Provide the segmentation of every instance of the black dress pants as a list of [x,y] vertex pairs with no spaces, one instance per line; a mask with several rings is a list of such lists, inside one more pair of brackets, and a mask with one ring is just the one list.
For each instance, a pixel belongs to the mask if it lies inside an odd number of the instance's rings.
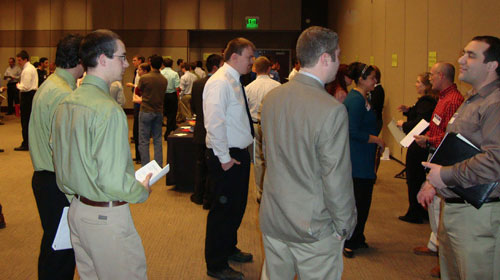
[[35,171],[32,180],[32,187],[41,221],[43,232],[38,263],[38,279],[73,279],[75,270],[75,258],[73,249],[61,250],[56,251],[52,249],[52,244],[57,231],[63,208],[70,205],[65,195],[59,189],[56,183],[55,173],[47,171]]
[[33,98],[36,92],[37,91],[33,90],[31,91],[25,92],[21,92],[20,109],[21,119],[22,133],[23,141],[21,145],[23,147],[28,147],[29,145],[29,136],[28,138],[29,122],[31,113],[32,105]]
[[228,267],[228,257],[238,251],[236,247],[237,243],[237,232],[240,225],[246,208],[248,193],[248,187],[250,171],[250,155],[246,149],[230,148],[230,156],[242,164],[234,164],[228,171],[223,171],[219,159],[214,154],[212,149],[207,149],[206,154],[206,159],[210,177],[214,184],[214,194],[207,220],[205,247],[205,257],[208,270],[215,271]]
[[345,241],[345,247],[351,249],[358,249],[362,243],[364,243],[366,239],[364,235],[364,230],[366,222],[368,217],[372,199],[373,187],[375,180],[376,179],[353,178],[354,195],[355,197],[357,212],[357,223],[354,231],[350,239]]
[[140,104],[134,103],[134,114],[133,131],[133,135],[135,150],[135,155],[136,161],[140,161],[141,159],[140,153],[139,150],[139,134],[138,136],[139,128],[139,120]]
[[15,112],[14,105],[15,104],[19,104],[19,91],[16,86],[16,83],[8,83],[7,86],[7,92],[8,98],[7,96],[8,102],[8,109],[7,113],[9,114],[13,114]]
[[417,200],[417,196],[422,184],[426,179],[426,173],[424,168],[420,162],[427,161],[428,155],[429,154],[427,150],[418,146],[414,141],[409,147],[407,152],[406,159],[406,168],[408,191],[409,207],[407,212],[405,216],[407,216],[410,218],[420,219],[424,219],[428,218],[428,212],[419,204]]
[[175,92],[171,93],[166,93],[164,100],[164,114],[167,118],[166,133],[165,131],[164,139],[167,140],[168,135],[177,128],[176,122],[176,118],[178,107],[178,99],[177,94],[178,93]]
[[210,201],[212,200],[210,198],[213,191],[212,185],[213,185],[208,175],[207,162],[205,159],[206,148],[206,144],[202,144],[194,143],[195,151],[195,164],[194,191],[194,195],[197,200]]

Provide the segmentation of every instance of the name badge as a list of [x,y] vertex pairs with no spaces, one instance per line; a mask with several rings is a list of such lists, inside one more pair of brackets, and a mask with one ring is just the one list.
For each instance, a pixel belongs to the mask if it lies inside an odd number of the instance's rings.
[[449,120],[448,124],[452,124],[458,115],[458,113],[455,113],[451,119]]
[[435,113],[432,121],[438,126],[439,126],[441,122],[441,118],[436,114]]

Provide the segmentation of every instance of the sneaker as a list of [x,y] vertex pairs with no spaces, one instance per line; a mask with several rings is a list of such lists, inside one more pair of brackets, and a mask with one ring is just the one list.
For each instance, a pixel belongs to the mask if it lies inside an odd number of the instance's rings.
[[243,273],[234,270],[230,267],[221,270],[215,271],[207,270],[207,275],[217,279],[224,280],[240,280],[244,279],[244,277]]

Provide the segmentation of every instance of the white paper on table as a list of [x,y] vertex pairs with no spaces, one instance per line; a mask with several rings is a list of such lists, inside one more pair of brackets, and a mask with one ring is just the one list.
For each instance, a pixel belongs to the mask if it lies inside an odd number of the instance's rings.
[[406,135],[403,131],[399,128],[394,120],[391,120],[391,121],[388,125],[389,130],[398,143],[402,141]]
[[148,174],[151,173],[153,174],[150,180],[149,184],[150,186],[157,182],[159,179],[166,175],[169,171],[169,164],[168,164],[162,169],[154,159],[147,164],[135,172],[135,177],[137,181],[143,182]]
[[400,141],[400,144],[404,147],[409,147],[414,140],[414,136],[416,135],[420,135],[429,125],[429,123],[424,119],[422,119],[406,136],[403,140]]
[[72,247],[70,239],[70,233],[67,216],[69,207],[64,207],[63,210],[56,234],[56,235],[53,242],[52,247],[55,250],[63,250],[72,248]]
[[188,134],[186,133],[178,133],[173,135],[177,136],[185,136]]

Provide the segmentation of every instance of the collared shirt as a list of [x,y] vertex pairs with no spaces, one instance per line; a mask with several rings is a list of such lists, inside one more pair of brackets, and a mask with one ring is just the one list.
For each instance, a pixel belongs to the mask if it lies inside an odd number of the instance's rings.
[[261,107],[262,101],[266,94],[276,87],[281,84],[272,79],[267,75],[258,75],[255,80],[245,87],[246,94],[248,99],[248,104],[251,116],[253,121],[256,122],[260,120],[259,110]]
[[455,83],[453,85],[443,90],[439,93],[439,97],[438,102],[434,110],[432,118],[430,123],[428,132],[425,135],[429,137],[429,142],[433,148],[437,148],[442,140],[445,134],[446,128],[448,122],[452,117],[455,112],[462,103],[464,99],[460,92],[459,92]]
[[12,67],[8,66],[4,74],[4,78],[8,76],[13,78],[7,78],[7,83],[16,83],[18,82],[21,75],[22,70],[21,69],[18,65],[14,65],[14,67]]
[[310,77],[318,81],[321,85],[325,86],[325,83],[318,77],[313,74],[303,70],[300,70],[296,73],[300,73]]
[[38,87],[40,87],[40,86],[46,79],[48,77],[47,72],[46,70],[36,69],[37,70],[38,80]]
[[253,139],[248,118],[242,85],[239,81],[240,74],[232,67],[226,63],[215,73],[211,76],[204,87],[203,96],[203,101],[204,123],[207,131],[206,142],[207,147],[213,149],[214,153],[219,159],[221,163],[226,163],[230,161],[229,148],[238,148],[242,149],[247,147],[252,143]]
[[207,76],[206,72],[201,68],[200,67],[196,67],[194,70],[195,74],[199,77],[197,78],[203,78]]
[[180,79],[178,73],[171,68],[169,67],[165,67],[165,68],[161,70],[161,74],[167,79],[168,83],[167,90],[166,88],[166,93],[174,93],[179,86],[180,84]]
[[55,74],[48,77],[46,81],[37,91],[34,97],[29,125],[29,138],[30,154],[34,170],[37,171],[49,171],[54,172],[54,168],[52,156],[52,151],[49,145],[49,141],[51,133],[51,126],[55,111],[61,100],[72,92],[76,87],[76,79],[68,72],[61,68],[56,68]]
[[17,87],[20,91],[21,92],[27,92],[38,89],[38,73],[35,67],[34,67],[29,61],[24,64],[21,75],[20,81],[17,85]]
[[186,95],[191,94],[193,84],[198,78],[196,75],[189,71],[188,71],[184,73],[184,74],[180,79],[180,83],[181,95]]
[[112,98],[109,94],[109,86],[104,80],[92,75],[87,75],[79,88],[62,100],[56,110],[52,126],[52,143],[55,172],[58,186],[65,194],[78,194],[94,201],[114,201],[118,200],[134,203],[143,202],[148,198],[149,193],[140,182],[136,181],[128,139],[128,125],[124,111]]
[[[447,186],[452,186],[459,185],[465,188],[476,185],[500,181],[500,80],[496,80],[480,89],[477,94],[472,94],[472,90],[468,94],[469,97],[457,111],[453,118],[448,124],[447,131],[452,132],[459,133],[467,139],[474,145],[482,150],[482,152],[467,160],[457,163],[452,166],[442,167],[440,174],[443,181]],[[455,193],[448,189],[437,190],[441,194],[445,197],[458,197]],[[495,197],[500,197],[500,184],[490,196]]]
[[144,74],[141,78],[139,82],[138,88],[142,93],[142,101],[140,111],[145,112],[163,112],[163,107],[164,99],[168,81],[158,70],[153,69],[150,73]]

